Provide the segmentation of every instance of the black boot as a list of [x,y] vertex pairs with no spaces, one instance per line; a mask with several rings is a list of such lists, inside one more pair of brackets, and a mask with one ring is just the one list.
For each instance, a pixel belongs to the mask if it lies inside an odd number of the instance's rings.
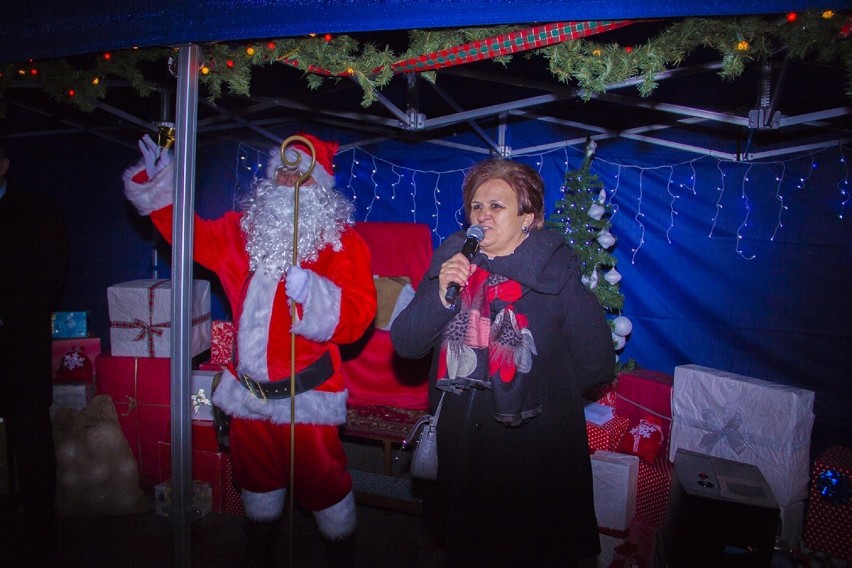
[[328,568],[355,568],[355,554],[356,536],[353,534],[341,539],[334,539],[322,538],[326,553],[327,565]]
[[273,568],[277,567],[276,550],[278,541],[281,535],[280,528],[281,524],[280,520],[262,522],[247,520],[244,526],[246,537],[246,550],[240,564],[240,568]]

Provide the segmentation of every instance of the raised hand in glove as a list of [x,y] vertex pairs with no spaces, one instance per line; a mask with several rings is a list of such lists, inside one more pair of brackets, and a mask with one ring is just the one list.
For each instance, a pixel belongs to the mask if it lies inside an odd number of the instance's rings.
[[149,135],[145,134],[139,142],[138,145],[142,154],[148,179],[153,179],[157,173],[158,173],[171,163],[172,159],[168,150],[164,149],[151,139]]
[[288,297],[297,303],[304,304],[307,298],[310,280],[310,271],[301,268],[297,266],[292,266],[287,270],[286,279],[286,293]]

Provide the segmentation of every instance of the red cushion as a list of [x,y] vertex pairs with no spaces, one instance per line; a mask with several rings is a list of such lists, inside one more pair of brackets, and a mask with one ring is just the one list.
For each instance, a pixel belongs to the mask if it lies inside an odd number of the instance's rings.
[[622,437],[617,450],[622,453],[636,455],[646,462],[651,464],[656,459],[663,447],[664,439],[662,420],[652,415],[645,415],[628,430]]

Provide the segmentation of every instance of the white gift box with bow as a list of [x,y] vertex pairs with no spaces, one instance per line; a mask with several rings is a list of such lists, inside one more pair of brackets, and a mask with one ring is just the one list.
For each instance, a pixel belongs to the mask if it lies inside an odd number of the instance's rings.
[[683,365],[675,368],[672,401],[672,425],[669,458],[672,462],[679,448],[758,466],[769,484],[778,503],[783,507],[807,497],[810,456],[810,442],[813,423],[814,392],[697,365]]
[[[171,281],[163,279],[141,279],[108,286],[107,294],[110,328],[111,355],[116,356],[149,357],[170,357],[172,324],[171,303]],[[193,280],[191,302],[190,353],[192,357],[210,349],[211,327],[211,308],[210,281]]]
[[191,378],[191,420],[214,420],[212,401],[212,383],[217,372],[213,371],[199,370],[193,370]]

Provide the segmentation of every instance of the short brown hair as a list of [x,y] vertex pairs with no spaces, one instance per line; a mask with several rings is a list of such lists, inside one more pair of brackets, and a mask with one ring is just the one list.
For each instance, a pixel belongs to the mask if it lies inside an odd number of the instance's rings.
[[470,218],[472,200],[476,190],[479,186],[488,181],[498,179],[505,181],[515,192],[518,200],[518,215],[533,213],[534,217],[530,229],[541,229],[544,225],[544,213],[543,209],[544,195],[544,183],[538,172],[530,166],[510,160],[501,158],[490,158],[475,164],[468,172],[462,185],[464,207],[467,218]]

